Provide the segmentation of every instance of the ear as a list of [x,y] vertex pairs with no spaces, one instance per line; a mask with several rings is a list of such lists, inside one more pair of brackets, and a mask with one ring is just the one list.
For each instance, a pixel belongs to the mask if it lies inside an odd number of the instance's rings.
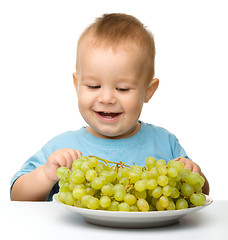
[[76,91],[77,94],[78,92],[78,77],[76,72],[74,72],[73,75],[73,81]]
[[159,85],[159,79],[155,78],[150,81],[146,90],[145,100],[143,101],[146,103],[150,101],[148,100],[150,100],[157,89]]

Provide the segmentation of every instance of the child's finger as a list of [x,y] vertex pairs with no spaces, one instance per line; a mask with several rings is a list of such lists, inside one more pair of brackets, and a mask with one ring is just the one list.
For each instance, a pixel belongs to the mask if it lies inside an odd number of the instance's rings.
[[194,164],[192,171],[194,172],[201,173],[201,171],[200,167],[196,164]]
[[73,159],[73,157],[70,151],[68,150],[70,149],[63,149],[60,155],[60,159],[62,155],[65,159],[65,167],[69,168],[70,169],[72,165]]
[[76,151],[78,150],[70,149],[68,150],[71,155],[72,159],[72,163],[73,162],[78,159],[79,155],[80,154]]
[[75,150],[77,153],[79,158],[80,156],[81,158],[82,154],[79,150]]

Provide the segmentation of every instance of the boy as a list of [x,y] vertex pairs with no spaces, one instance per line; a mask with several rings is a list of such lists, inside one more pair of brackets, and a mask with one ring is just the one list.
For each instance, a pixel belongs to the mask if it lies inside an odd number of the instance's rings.
[[198,165],[190,160],[174,135],[162,128],[139,121],[140,114],[144,103],[149,101],[158,87],[160,81],[154,77],[154,66],[155,48],[152,34],[134,17],[123,14],[105,14],[83,32],[78,42],[76,72],[73,74],[74,84],[77,93],[79,110],[88,125],[77,131],[64,133],[52,139],[39,151],[31,157],[15,175],[12,180],[11,195],[11,200],[50,200],[53,194],[58,191],[57,186],[58,178],[55,171],[61,166],[71,167],[72,163],[80,156],[94,155],[106,159],[114,161],[123,161],[129,165],[135,164],[144,166],[145,159],[149,156],[168,161],[183,156],[180,160],[188,168],[199,173],[205,178],[204,193],[209,194],[209,184]]

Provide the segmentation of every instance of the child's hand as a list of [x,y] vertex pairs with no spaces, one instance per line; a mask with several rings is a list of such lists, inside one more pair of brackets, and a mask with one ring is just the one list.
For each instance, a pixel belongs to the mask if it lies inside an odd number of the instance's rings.
[[194,162],[189,159],[181,157],[180,159],[175,159],[181,162],[185,165],[185,168],[188,168],[192,171],[200,174],[201,175],[202,175],[201,168]]
[[69,167],[67,168],[71,169],[72,164],[76,159],[77,161],[78,157],[82,156],[81,152],[78,150],[71,149],[67,148],[65,148],[57,150],[51,154],[48,158],[46,163],[44,166],[44,171],[47,178],[53,181],[58,181],[59,179],[56,174],[56,172],[59,167]]

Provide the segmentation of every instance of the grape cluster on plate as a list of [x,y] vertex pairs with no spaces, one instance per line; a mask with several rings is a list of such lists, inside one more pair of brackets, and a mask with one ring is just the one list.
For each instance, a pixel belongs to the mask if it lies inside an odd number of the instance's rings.
[[61,180],[59,182],[59,188],[58,199],[65,204],[83,208],[113,211],[153,211],[178,210],[196,206],[201,206],[205,204],[206,198],[202,192],[202,188],[205,180],[202,176],[186,168],[180,161],[172,160],[167,163],[161,159],[157,160],[151,156],[145,159],[145,168],[137,165],[128,166],[121,162],[117,163],[105,160],[98,157],[91,156],[87,157],[83,156],[78,158],[78,160],[73,162],[71,170],[65,167],[58,168],[57,175]]

